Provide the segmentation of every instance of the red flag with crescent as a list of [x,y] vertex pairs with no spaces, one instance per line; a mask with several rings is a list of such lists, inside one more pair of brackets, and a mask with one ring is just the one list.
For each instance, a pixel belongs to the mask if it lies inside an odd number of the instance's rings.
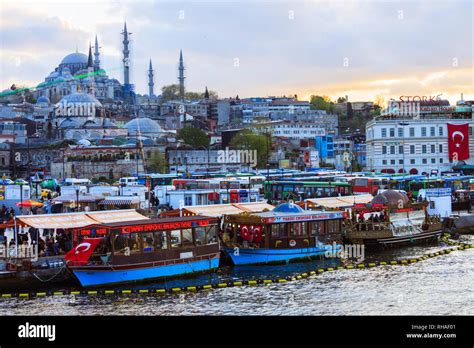
[[104,238],[84,238],[81,242],[68,252],[65,256],[65,260],[71,262],[75,264],[82,264],[87,263],[94,250],[95,250],[102,240]]
[[469,158],[469,124],[452,124],[448,123],[448,143],[449,159],[455,161],[460,160],[464,160]]

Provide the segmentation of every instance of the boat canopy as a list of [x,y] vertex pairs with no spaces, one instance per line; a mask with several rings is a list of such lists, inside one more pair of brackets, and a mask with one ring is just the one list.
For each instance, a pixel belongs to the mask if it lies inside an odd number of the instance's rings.
[[[189,206],[185,206],[182,208],[185,216],[194,215],[206,216],[213,217],[220,217],[224,215],[228,215],[239,214],[245,212],[251,213],[256,212],[270,211],[274,209],[274,206],[269,204],[265,202],[248,202],[244,203],[220,204],[209,205]],[[179,214],[179,210],[175,210],[169,214],[162,214],[167,216]]]
[[26,215],[21,215],[16,217],[16,221],[20,224],[40,229],[68,229],[79,228],[91,225],[117,222],[124,221],[132,221],[148,219],[148,217],[142,215],[132,209],[128,210],[115,210],[107,211],[70,213],[58,214]]
[[357,204],[366,204],[371,202],[374,197],[370,194],[363,194],[361,195],[346,196],[336,197],[314,198],[306,199],[305,202],[307,202],[309,207],[316,207],[329,209],[340,208],[349,208]]

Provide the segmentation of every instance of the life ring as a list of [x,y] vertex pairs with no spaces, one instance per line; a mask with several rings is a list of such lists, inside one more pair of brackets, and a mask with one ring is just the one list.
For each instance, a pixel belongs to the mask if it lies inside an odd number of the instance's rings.
[[263,239],[261,228],[262,227],[254,227],[253,232],[253,241],[257,243],[260,243]]
[[296,241],[294,240],[290,240],[289,244],[292,248],[293,247],[296,245]]
[[250,241],[251,237],[251,234],[249,229],[248,226],[244,226],[242,227],[241,227],[240,231],[241,237],[242,235],[243,240]]

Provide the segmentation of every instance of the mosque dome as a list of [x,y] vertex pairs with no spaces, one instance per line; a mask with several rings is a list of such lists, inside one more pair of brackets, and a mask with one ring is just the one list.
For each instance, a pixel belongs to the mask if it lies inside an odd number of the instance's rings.
[[70,118],[68,118],[61,122],[61,123],[59,127],[63,129],[68,128],[74,128],[79,126],[79,124],[74,120]]
[[41,96],[37,99],[36,104],[49,104],[50,102],[50,100],[45,96]]
[[90,94],[84,93],[73,93],[68,95],[67,95],[62,98],[59,103],[75,104],[78,103],[90,103],[95,105],[95,107],[102,107],[102,104],[98,101],[96,97]]
[[133,136],[138,134],[145,135],[157,135],[163,131],[160,125],[155,121],[145,117],[138,117],[126,123],[124,127],[128,129],[128,134]]
[[409,201],[407,195],[401,192],[393,190],[387,190],[382,193],[374,197],[371,203],[373,204],[394,205],[398,205],[401,201],[405,206]]
[[65,56],[61,62],[61,64],[87,64],[88,62],[88,56],[82,53],[81,53],[75,52],[77,53],[72,53]]
[[281,203],[283,204],[279,204],[273,211],[273,212],[280,213],[300,213],[305,211],[299,206],[293,203]]

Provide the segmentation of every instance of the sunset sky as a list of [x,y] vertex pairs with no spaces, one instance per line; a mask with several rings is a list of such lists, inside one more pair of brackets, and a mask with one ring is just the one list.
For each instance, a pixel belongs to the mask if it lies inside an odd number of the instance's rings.
[[77,49],[87,55],[88,45],[98,34],[102,67],[112,76],[123,82],[121,33],[124,19],[131,33],[131,80],[138,93],[146,93],[148,61],[152,59],[155,72],[155,94],[164,85],[176,83],[179,52],[182,48],[186,69],[186,88],[192,91],[204,91],[205,87],[218,92],[220,97],[243,97],[297,94],[303,100],[314,94],[327,95],[334,99],[347,95],[351,101],[374,100],[378,94],[386,100],[403,95],[442,95],[452,102],[457,101],[462,91],[466,99],[474,99],[473,0],[429,1],[258,1],[243,0],[227,1],[87,1],[44,1],[2,0],[0,4],[0,91],[13,85],[35,86],[57,67],[63,57]]

